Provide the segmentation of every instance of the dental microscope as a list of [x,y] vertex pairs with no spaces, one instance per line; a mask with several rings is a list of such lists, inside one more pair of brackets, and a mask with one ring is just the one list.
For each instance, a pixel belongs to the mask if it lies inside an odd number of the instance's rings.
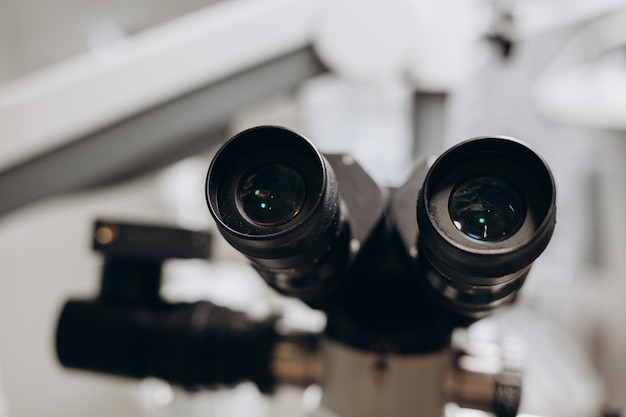
[[205,192],[208,209],[222,238],[245,256],[264,281],[279,294],[296,298],[326,315],[327,324],[321,333],[288,327],[279,313],[254,318],[211,302],[169,303],[159,296],[162,263],[169,258],[207,258],[213,237],[204,232],[102,220],[95,223],[93,248],[104,255],[101,290],[96,299],[67,301],[57,327],[56,345],[58,357],[63,366],[137,378],[152,376],[189,389],[231,386],[242,381],[253,381],[263,393],[271,394],[278,384],[320,385],[323,393],[316,417],[432,417],[452,415],[448,404],[482,410],[500,417],[517,415],[522,394],[522,361],[504,337],[489,348],[465,336],[462,330],[514,301],[534,262],[548,245],[556,223],[555,182],[546,162],[522,142],[508,137],[480,137],[466,140],[416,165],[404,186],[381,188],[349,154],[321,154],[306,137],[280,126],[258,126],[237,134],[220,149],[208,169]]

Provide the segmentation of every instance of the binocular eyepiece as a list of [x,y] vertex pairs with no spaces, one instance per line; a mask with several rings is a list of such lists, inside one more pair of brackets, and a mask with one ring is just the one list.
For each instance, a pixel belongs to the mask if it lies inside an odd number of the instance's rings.
[[207,200],[209,209],[225,239],[234,247],[249,258],[262,277],[273,287],[286,294],[300,296],[317,291],[340,270],[347,260],[349,234],[346,222],[342,221],[342,213],[337,182],[333,169],[327,161],[308,140],[292,131],[280,127],[262,126],[243,131],[225,144],[211,164],[207,179]]
[[[306,138],[288,129],[274,126],[261,126],[239,133],[219,150],[209,169],[206,185],[207,204],[221,234],[234,247],[249,258],[262,277],[273,287],[283,293],[303,298],[329,295],[350,273],[351,266],[368,239],[386,239],[388,234],[374,232],[381,223],[390,224],[404,244],[381,245],[390,251],[403,250],[411,265],[405,276],[423,282],[427,293],[447,308],[466,316],[477,317],[512,299],[522,284],[533,262],[547,246],[556,222],[555,187],[552,175],[543,159],[523,144],[510,138],[498,137],[475,138],[458,144],[441,155],[430,168],[422,165],[401,189],[385,193],[349,158],[321,154]],[[348,285],[359,286],[358,277],[351,277]],[[410,204],[406,198],[394,198],[395,194],[412,195]],[[387,278],[380,276],[382,286]],[[417,220],[414,212],[417,199]]]
[[500,137],[481,137],[462,142],[443,153],[429,169],[424,179],[417,202],[417,219],[419,231],[419,247],[430,267],[425,274],[430,286],[452,307],[467,314],[477,316],[511,299],[523,283],[533,261],[543,252],[551,238],[556,223],[555,186],[550,170],[542,158],[522,143],[510,138]]

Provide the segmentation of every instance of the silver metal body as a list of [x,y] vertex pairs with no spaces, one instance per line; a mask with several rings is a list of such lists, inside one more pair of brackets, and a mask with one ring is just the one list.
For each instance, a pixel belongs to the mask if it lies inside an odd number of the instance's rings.
[[323,396],[321,409],[316,413],[316,417],[404,417],[411,416],[436,417],[442,415],[447,399],[445,388],[445,380],[447,373],[451,368],[453,359],[451,350],[447,349],[429,354],[409,355],[384,354],[357,350],[326,338],[322,344],[322,358],[324,365],[324,375],[322,380]]

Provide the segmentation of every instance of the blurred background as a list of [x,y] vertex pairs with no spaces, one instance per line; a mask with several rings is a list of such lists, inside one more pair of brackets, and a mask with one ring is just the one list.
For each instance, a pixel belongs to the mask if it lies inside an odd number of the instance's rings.
[[[91,226],[98,216],[214,230],[204,202],[204,177],[213,152],[234,133],[257,124],[280,124],[304,133],[325,152],[350,152],[381,185],[401,185],[413,164],[471,136],[509,135],[527,142],[549,162],[557,182],[558,225],[550,246],[536,264],[516,306],[493,318],[523,336],[528,354],[522,412],[556,416],[592,416],[626,411],[626,222],[622,207],[626,206],[626,2],[622,0],[395,0],[391,1],[235,0],[130,1],[0,0],[0,417],[64,416],[200,416],[305,415],[303,401],[316,394],[283,387],[273,398],[262,397],[252,385],[243,384],[230,391],[186,393],[157,380],[136,381],[62,369],[54,353],[54,332],[60,309],[69,296],[91,296],[98,290],[100,258],[90,250]],[[166,267],[164,296],[178,300],[209,299],[243,309],[277,296],[216,236],[212,262],[170,262]]]

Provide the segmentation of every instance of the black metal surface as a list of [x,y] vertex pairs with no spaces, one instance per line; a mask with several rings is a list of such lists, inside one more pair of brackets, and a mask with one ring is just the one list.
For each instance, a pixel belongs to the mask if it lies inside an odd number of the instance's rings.
[[522,396],[522,380],[521,373],[509,373],[498,376],[496,383],[496,388],[494,402],[494,414],[498,417],[514,417],[518,415],[518,413]]
[[[424,292],[419,277],[415,275],[412,260],[398,236],[397,228],[403,225],[394,223],[387,208],[386,215],[381,218],[362,245],[342,280],[342,284],[332,301],[326,306],[327,318],[326,335],[332,339],[366,352],[409,355],[430,353],[446,348],[449,344],[453,324],[447,313]],[[358,187],[359,179],[351,176],[352,190],[364,190],[363,184]],[[351,212],[349,217],[358,223],[363,212]],[[364,201],[360,207],[366,208],[367,195],[356,192]],[[414,196],[405,208],[414,206]],[[388,190],[387,198],[394,194],[396,190]]]
[[93,249],[109,257],[115,255],[128,258],[150,258],[160,260],[168,258],[189,259],[195,258],[206,259],[210,257],[211,243],[211,235],[206,232],[185,230],[173,227],[129,223],[110,220],[97,220],[94,225]]
[[168,102],[162,104],[101,130],[75,140],[57,149],[23,162],[0,173],[0,215],[40,199],[128,178],[166,165],[216,145],[223,140],[225,128],[234,114],[251,104],[285,90],[292,89],[306,79],[326,71],[311,48],[307,47],[276,59],[257,67],[251,68]]

